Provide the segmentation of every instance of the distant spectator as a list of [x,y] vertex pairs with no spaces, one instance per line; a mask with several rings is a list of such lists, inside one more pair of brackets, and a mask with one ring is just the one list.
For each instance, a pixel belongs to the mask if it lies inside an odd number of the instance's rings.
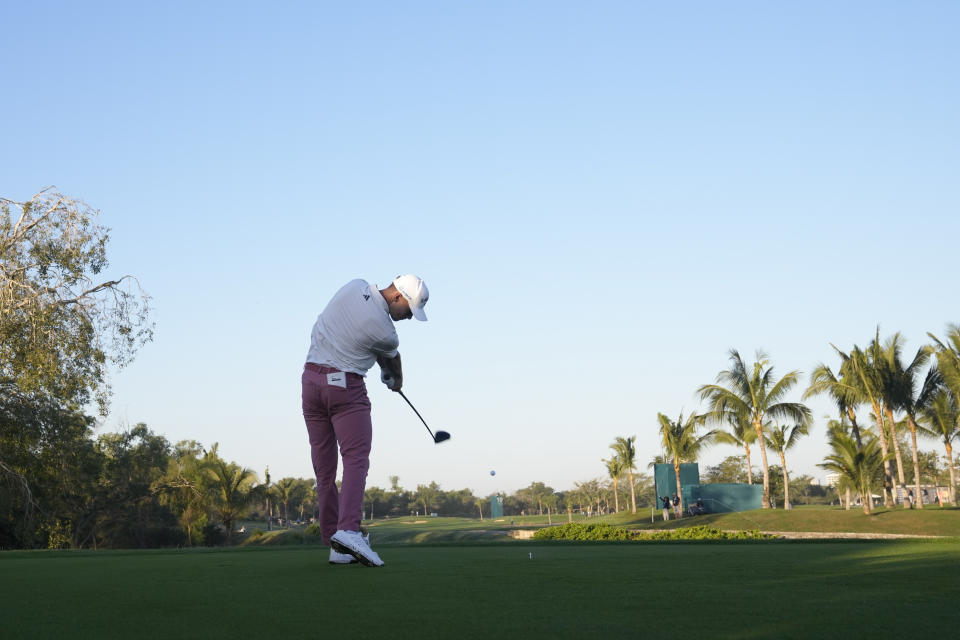
[[675,518],[680,519],[682,515],[680,504],[680,499],[676,492],[673,496],[672,502],[674,507],[674,512]]
[[663,517],[664,521],[668,521],[670,518],[669,516],[671,503],[670,502],[670,498],[667,496],[662,496],[661,501],[662,499],[662,503]]

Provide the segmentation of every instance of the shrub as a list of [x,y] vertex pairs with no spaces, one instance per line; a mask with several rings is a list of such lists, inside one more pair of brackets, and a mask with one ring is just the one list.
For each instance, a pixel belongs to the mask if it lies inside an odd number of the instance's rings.
[[263,537],[265,533],[261,528],[255,528],[249,536],[250,540],[257,540]]
[[534,540],[608,541],[652,541],[675,540],[729,540],[770,539],[776,536],[763,534],[756,530],[728,532],[706,526],[699,526],[647,532],[629,531],[622,527],[617,527],[607,524],[593,524],[571,523],[565,525],[538,530],[534,535]]
[[222,546],[226,541],[226,534],[222,525],[214,523],[205,525],[201,532],[202,544],[206,546]]
[[607,524],[595,524],[570,523],[560,526],[547,528],[538,530],[534,535],[535,540],[569,540],[584,541],[627,540],[631,539],[631,535],[625,528],[617,527]]
[[692,527],[680,528],[673,530],[652,531],[640,533],[638,540],[717,540],[750,539],[768,539],[776,537],[767,534],[763,534],[756,530],[727,532],[719,529],[701,525]]
[[308,536],[318,537],[322,537],[322,532],[321,527],[319,523],[313,523],[304,529],[304,534]]

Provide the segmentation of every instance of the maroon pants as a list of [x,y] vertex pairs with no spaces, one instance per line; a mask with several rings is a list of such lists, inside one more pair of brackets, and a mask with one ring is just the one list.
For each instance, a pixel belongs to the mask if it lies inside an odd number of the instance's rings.
[[[369,464],[372,434],[370,406],[363,377],[357,374],[340,372],[333,368],[307,363],[302,376],[302,408],[311,447],[311,456],[317,484],[318,508],[323,542],[328,545],[330,538],[338,529],[359,531],[362,514],[362,503]],[[343,461],[343,476],[339,496],[335,481],[338,461],[338,444]]]

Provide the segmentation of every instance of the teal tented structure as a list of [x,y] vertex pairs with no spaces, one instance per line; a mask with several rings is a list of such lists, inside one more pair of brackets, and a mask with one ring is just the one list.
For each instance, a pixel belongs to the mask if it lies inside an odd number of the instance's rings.
[[716,483],[697,486],[695,492],[703,500],[706,511],[713,513],[718,513],[759,509],[762,505],[762,485],[752,484]]
[[499,495],[491,496],[490,505],[490,515],[491,519],[496,518],[503,518],[503,496]]
[[[679,471],[683,502],[685,509],[700,499],[703,501],[705,510],[709,513],[718,513],[759,509],[762,505],[762,485],[742,484],[700,484],[698,463],[681,463]],[[676,474],[672,464],[656,464],[654,470],[655,485],[658,507],[662,506],[661,497],[666,496],[672,498],[676,491]]]
[[[676,483],[676,473],[672,464],[656,464],[654,470],[655,485],[657,497],[657,507],[662,505],[660,498],[666,496],[671,498],[677,492]],[[682,497],[685,506],[694,503],[697,496],[692,495],[691,487],[700,486],[698,463],[681,463],[679,469],[681,486],[683,490]]]

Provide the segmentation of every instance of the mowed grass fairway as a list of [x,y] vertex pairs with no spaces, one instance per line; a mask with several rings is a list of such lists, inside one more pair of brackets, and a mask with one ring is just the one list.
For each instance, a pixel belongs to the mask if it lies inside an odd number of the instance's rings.
[[283,637],[291,633],[313,638],[329,634],[350,638],[488,638],[494,635],[567,638],[600,637],[698,637],[779,638],[804,637],[952,637],[956,632],[960,574],[960,541],[831,542],[550,544],[518,543],[378,546],[388,566],[380,569],[328,565],[325,549],[315,546],[262,547],[242,549],[120,552],[6,552],[0,555],[0,617],[3,637],[131,638]]
[[[651,524],[649,507],[638,509],[637,515],[626,511],[618,514],[589,518],[574,515],[572,522],[603,523],[640,530],[656,530],[705,525],[726,530],[758,529],[763,531],[880,534],[923,536],[960,537],[960,508],[929,506],[923,510],[878,509],[868,517],[859,509],[846,510],[828,506],[803,506],[788,510],[762,510],[691,517],[663,522],[660,510],[655,511],[655,521]],[[511,540],[510,532],[518,530],[532,531],[553,524],[563,524],[568,521],[567,514],[548,516],[513,516],[496,520],[448,517],[427,518],[407,517],[375,520],[367,523],[375,548],[385,544],[468,543],[503,541]],[[267,532],[258,538],[250,533],[256,528],[265,529],[264,523],[250,523],[247,534],[236,539],[237,544],[263,546],[310,543],[319,544],[319,539],[304,535],[304,527]]]

